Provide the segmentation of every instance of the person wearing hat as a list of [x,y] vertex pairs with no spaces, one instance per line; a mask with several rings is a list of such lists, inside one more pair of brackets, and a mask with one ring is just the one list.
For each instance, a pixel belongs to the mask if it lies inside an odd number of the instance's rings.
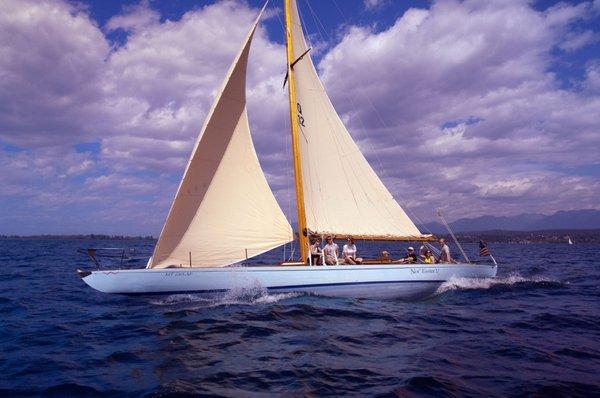
[[412,246],[407,248],[407,253],[404,257],[397,261],[399,263],[416,263],[417,261],[417,256],[414,251],[414,249]]
[[393,262],[391,260],[390,254],[389,252],[384,250],[385,251],[382,251],[380,255],[379,262],[384,263],[389,263]]

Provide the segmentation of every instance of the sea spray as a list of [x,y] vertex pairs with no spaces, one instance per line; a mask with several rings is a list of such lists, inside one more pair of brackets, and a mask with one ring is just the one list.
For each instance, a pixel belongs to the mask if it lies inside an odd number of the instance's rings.
[[256,280],[252,285],[246,286],[241,286],[227,291],[216,298],[213,304],[214,306],[225,305],[244,305],[267,304],[273,303],[282,300],[295,297],[302,295],[301,293],[271,293]]
[[489,289],[495,286],[510,286],[528,283],[535,284],[553,285],[560,284],[560,282],[554,279],[539,275],[528,277],[524,277],[517,273],[512,273],[506,277],[486,278],[452,278],[446,282],[442,283],[435,294],[441,294],[448,291],[461,290],[484,290]]
[[270,293],[262,286],[257,281],[252,284],[247,286],[240,286],[220,293],[204,294],[173,294],[160,299],[152,300],[150,304],[162,306],[174,306],[190,304],[197,305],[201,307],[211,307],[235,305],[252,305],[269,304],[303,295],[303,293]]

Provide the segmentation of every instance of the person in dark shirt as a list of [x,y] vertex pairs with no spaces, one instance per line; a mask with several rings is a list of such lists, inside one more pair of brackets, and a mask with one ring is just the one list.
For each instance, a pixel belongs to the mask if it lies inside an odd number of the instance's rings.
[[407,251],[407,255],[396,262],[401,263],[417,263],[418,261],[417,255],[415,254],[414,249],[413,247],[408,247]]
[[322,253],[321,242],[319,237],[311,237],[310,242],[309,250],[311,258],[311,264],[314,265],[322,265],[321,256],[322,258]]

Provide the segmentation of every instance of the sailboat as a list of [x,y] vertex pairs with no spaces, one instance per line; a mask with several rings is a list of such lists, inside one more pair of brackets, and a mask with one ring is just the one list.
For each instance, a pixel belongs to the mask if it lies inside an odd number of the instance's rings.
[[370,298],[411,298],[429,296],[444,282],[454,277],[469,278],[495,277],[497,264],[450,263],[442,264],[401,264],[372,261],[361,265],[313,265],[309,260],[309,237],[313,235],[352,236],[357,240],[420,241],[426,242],[435,239],[431,234],[422,234],[391,194],[366,160],[336,112],[317,74],[305,39],[296,0],[284,0],[289,109],[297,214],[300,261],[261,266],[242,266],[244,261],[295,240],[295,235],[289,222],[275,199],[262,170],[251,138],[246,105],[246,73],[251,42],[266,4],[253,24],[230,68],[197,139],[154,251],[145,269],[77,270],[84,282],[93,288],[106,293],[139,294],[187,292],[217,292],[259,285],[269,291],[286,292],[307,292],[321,295]]
[[573,245],[573,243],[570,237],[571,236],[567,236],[568,242],[569,245]]

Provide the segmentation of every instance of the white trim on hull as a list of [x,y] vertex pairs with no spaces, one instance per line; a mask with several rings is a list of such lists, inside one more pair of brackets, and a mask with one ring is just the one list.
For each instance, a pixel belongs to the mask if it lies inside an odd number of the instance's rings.
[[80,271],[82,278],[90,287],[105,293],[142,294],[196,292],[201,293],[215,292],[257,286],[263,287],[270,291],[285,292],[306,292],[328,296],[367,298],[401,298],[408,299],[423,298],[433,294],[442,283],[453,278],[478,278],[495,277],[497,270],[497,265],[475,265],[471,264],[399,265],[381,264],[376,265],[324,266],[268,266],[246,267],[119,270]]

